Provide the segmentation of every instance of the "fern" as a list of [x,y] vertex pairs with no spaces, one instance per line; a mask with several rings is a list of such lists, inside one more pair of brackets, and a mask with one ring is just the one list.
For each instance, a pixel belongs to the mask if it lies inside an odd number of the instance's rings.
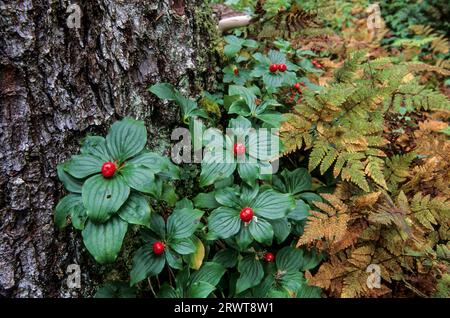
[[413,151],[409,153],[404,155],[395,155],[391,157],[386,159],[385,179],[388,185],[388,189],[392,192],[396,191],[398,187],[398,184],[403,182],[410,176],[410,172],[409,168],[416,155]]
[[442,34],[437,33],[433,28],[429,26],[419,25],[412,25],[410,28],[416,35],[423,36],[427,39],[431,39],[431,50],[435,53],[448,53],[450,48],[450,44],[447,38]]
[[449,101],[444,95],[420,85],[411,73],[407,64],[403,63],[397,64],[393,58],[383,57],[368,61],[365,51],[356,51],[345,62],[343,66],[335,71],[333,80],[318,93],[311,91],[305,91],[302,103],[296,106],[294,112],[286,116],[286,120],[281,130],[281,138],[286,147],[285,155],[303,147],[307,149],[312,148],[308,165],[310,172],[318,167],[322,175],[331,168],[335,177],[355,184],[366,192],[379,187],[387,189],[399,181],[391,180],[390,185],[385,178],[386,155],[385,148],[389,142],[383,136],[385,116],[404,108],[409,111],[437,109],[450,109]]
[[[310,284],[327,289],[332,296],[343,297],[378,297],[390,292],[390,284],[394,281],[401,281],[417,295],[426,296],[411,278],[409,273],[427,268],[428,275],[437,276],[448,269],[448,256],[450,252],[448,248],[448,223],[450,219],[450,201],[443,197],[430,198],[431,196],[418,193],[411,198],[402,191],[393,199],[387,193],[375,192],[359,196],[347,197],[348,189],[340,185],[333,195],[323,195],[328,203],[315,203],[315,207],[321,211],[312,211],[307,220],[304,232],[297,245],[312,245],[320,250],[328,252],[330,256],[320,267],[314,276],[308,271],[305,276]],[[370,272],[367,267],[372,264],[379,266],[382,282],[380,288],[370,289],[367,284]],[[436,231],[436,225],[446,226],[447,231]],[[445,286],[441,286],[442,291],[445,292]]]

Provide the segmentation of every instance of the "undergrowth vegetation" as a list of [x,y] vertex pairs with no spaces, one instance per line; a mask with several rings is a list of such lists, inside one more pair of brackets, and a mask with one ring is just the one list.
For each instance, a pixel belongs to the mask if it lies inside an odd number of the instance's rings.
[[[189,159],[173,163],[170,158],[145,150],[147,135],[143,122],[127,118],[113,124],[106,138],[88,135],[82,142],[80,153],[58,167],[58,176],[70,193],[56,206],[55,221],[62,229],[70,216],[73,227],[81,231],[86,248],[98,263],[115,262],[127,233],[139,233],[140,241],[130,264],[129,282],[109,282],[97,292],[98,297],[126,297],[149,294],[159,297],[401,297],[417,295],[423,297],[449,297],[450,219],[450,163],[448,77],[450,73],[448,36],[442,30],[448,30],[444,1],[431,1],[415,4],[381,1],[376,28],[370,28],[367,21],[378,10],[365,1],[226,0],[226,4],[255,17],[248,27],[233,30],[224,36],[219,48],[223,59],[221,82],[216,91],[204,92],[195,99],[184,96],[177,88],[165,82],[149,87],[151,93],[178,106],[180,110],[180,124],[191,133],[187,144],[177,150]],[[193,168],[192,159],[200,151],[202,161]]]

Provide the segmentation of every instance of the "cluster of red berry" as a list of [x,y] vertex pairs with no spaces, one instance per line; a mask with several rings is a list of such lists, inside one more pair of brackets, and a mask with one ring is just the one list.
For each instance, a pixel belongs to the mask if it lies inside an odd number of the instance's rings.
[[295,89],[300,93],[301,93],[301,87],[305,87],[306,86],[304,82],[303,81],[301,82],[297,82],[294,86]]
[[312,60],[312,62],[313,66],[320,69],[321,67],[322,69],[322,65],[318,62],[316,60]]
[[288,69],[287,68],[286,64],[270,64],[269,69],[270,72],[273,73],[278,72],[276,71],[284,72]]

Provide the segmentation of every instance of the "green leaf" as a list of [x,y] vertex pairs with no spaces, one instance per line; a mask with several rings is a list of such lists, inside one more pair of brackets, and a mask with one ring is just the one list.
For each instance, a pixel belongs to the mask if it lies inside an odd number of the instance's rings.
[[181,239],[189,237],[194,233],[197,228],[199,224],[200,219],[204,213],[199,210],[187,208],[183,208],[170,215],[167,221],[167,237],[171,239]]
[[282,288],[273,288],[269,290],[266,297],[269,298],[291,298],[290,295],[286,289]]
[[176,97],[176,92],[174,88],[171,84],[165,83],[159,83],[152,85],[149,89],[150,92],[154,94],[161,99],[170,100],[174,100]]
[[321,202],[323,202],[323,200],[321,196],[315,193],[309,192],[304,192],[299,195],[299,198],[303,199],[303,200],[308,202],[308,204],[312,205],[314,201]]
[[300,288],[298,289],[296,294],[297,298],[321,298],[321,288],[320,288],[316,286],[310,286],[306,284],[308,283],[302,283]]
[[231,175],[229,177],[222,180],[220,180],[214,183],[214,187],[216,190],[219,189],[226,187],[229,187],[233,185],[234,183],[234,177],[235,176]]
[[187,292],[187,298],[204,298],[208,297],[209,294],[215,290],[215,286],[203,281],[200,281],[193,284],[191,284]]
[[195,235],[191,238],[195,246],[195,252],[187,256],[187,262],[189,263],[189,267],[193,269],[198,270],[201,266],[203,262],[203,260],[205,256],[205,248],[202,241],[197,237]]
[[208,226],[209,230],[213,232],[223,239],[227,238],[232,236],[238,232],[241,226],[241,221],[239,215],[239,211],[231,208],[225,207],[220,207],[215,209],[208,218]]
[[169,158],[160,155],[155,153],[149,152],[145,152],[127,161],[128,164],[132,164],[145,166],[146,168],[151,169],[154,174],[163,172],[163,174],[168,174],[169,177],[179,178],[179,168],[172,163]]
[[234,102],[233,102],[230,107],[228,111],[228,114],[236,114],[244,116],[249,116],[251,115],[251,111],[247,104],[246,104],[244,100],[238,100]]
[[220,205],[237,209],[241,208],[240,207],[240,200],[238,196],[238,192],[234,188],[229,187],[225,188],[219,189],[215,191],[215,199]]
[[224,53],[227,57],[231,57],[235,55],[241,50],[242,46],[245,42],[245,40],[237,38],[237,37],[233,35],[229,35],[229,36],[224,37],[225,41],[228,43],[224,48]]
[[166,233],[166,227],[165,222],[162,216],[156,213],[151,213],[150,229],[158,235],[161,239],[165,239]]
[[304,200],[298,199],[300,200],[296,200],[296,205],[294,209],[287,215],[288,218],[297,221],[301,221],[306,219],[309,215],[310,206],[303,201]]
[[199,117],[207,119],[209,118],[207,113],[204,109],[198,108],[198,107],[197,103],[193,100],[180,95],[177,99],[177,103],[179,104],[181,108],[181,112],[184,124],[185,123],[189,123],[190,118],[195,117]]
[[259,43],[257,41],[250,39],[246,39],[243,44],[245,46],[251,48],[257,48],[259,47]]
[[254,297],[258,298],[262,298],[266,297],[269,292],[269,291],[276,283],[274,275],[266,275],[259,285],[258,285],[252,289],[253,295]]
[[216,208],[220,206],[220,204],[216,201],[214,192],[210,192],[208,193],[199,193],[193,200],[196,207],[199,208],[212,209]]
[[106,137],[107,145],[109,152],[113,158],[121,162],[140,153],[143,149],[147,141],[147,132],[143,121],[139,121],[129,118],[124,118],[123,120],[116,122],[112,125],[108,134]]
[[254,239],[258,242],[263,244],[270,245],[272,244],[273,235],[274,235],[273,229],[270,223],[265,220],[261,218],[256,218],[251,221],[249,226],[249,230]]
[[269,58],[258,52],[254,54],[253,53],[253,58],[261,64],[263,64],[263,66],[267,66],[271,63],[269,59]]
[[119,210],[118,215],[125,221],[132,224],[142,225],[148,227],[150,226],[151,213],[151,209],[149,204],[146,198],[142,195],[138,193],[133,192]]
[[89,176],[93,174],[101,172],[101,168],[104,162],[100,159],[96,157],[89,155],[76,155],[72,156],[70,160],[64,164],[64,170],[68,172],[73,177],[81,179]]
[[193,205],[192,201],[187,198],[183,198],[183,199],[176,202],[174,210],[180,210],[184,208],[187,208],[194,209],[194,205]]
[[[154,231],[150,230],[146,228],[142,228],[140,231],[140,236],[144,244],[153,245],[155,242],[160,241],[160,240]],[[151,214],[154,215],[156,214]]]
[[259,187],[257,184],[255,187],[243,186],[241,188],[241,193],[240,197],[241,205],[239,206],[245,207],[249,207],[254,199],[255,199],[259,192]]
[[232,268],[236,266],[238,258],[239,253],[235,250],[226,248],[221,250],[216,253],[213,259],[213,262],[218,263],[222,265],[226,268]]
[[250,161],[249,156],[245,156],[247,157],[246,162],[239,162],[238,160],[238,172],[240,177],[250,185],[253,186],[256,184],[256,179],[258,179],[259,175],[259,166],[255,159],[254,163]]
[[291,229],[291,225],[290,224],[285,217],[284,219],[272,220],[270,222],[272,226],[274,233],[274,237],[275,235],[278,244],[282,243],[287,238],[290,233]]
[[77,206],[81,206],[83,208],[82,200],[80,195],[74,194],[69,194],[61,199],[57,205],[55,209],[54,221],[57,227],[61,229],[65,227],[66,225],[67,218]]
[[84,206],[82,203],[74,207],[71,211],[71,218],[72,224],[75,229],[82,230],[84,229],[86,220],[87,220],[87,212]]
[[176,290],[171,286],[167,283],[164,283],[158,293],[157,298],[179,298],[181,297],[180,292],[178,289]]
[[259,78],[264,76],[268,71],[269,64],[265,65],[259,64],[258,63],[252,71],[251,71],[250,75],[253,77]]
[[157,275],[161,272],[164,267],[165,263],[165,253],[160,255],[155,255],[152,250],[152,246],[143,246],[134,254],[132,269],[130,275],[130,283],[132,286],[148,277]]
[[87,136],[81,141],[81,145],[80,152],[83,154],[95,156],[104,161],[110,161],[113,159],[109,153],[108,152],[106,145],[106,141],[104,137],[98,136]]
[[173,206],[178,200],[178,196],[175,191],[173,184],[165,183],[163,185],[163,191],[162,195],[160,199],[161,199],[167,203],[168,203],[169,206]]
[[200,176],[200,186],[203,187],[210,185],[217,181],[224,179],[228,177],[235,171],[236,167],[236,161],[227,162],[226,157],[222,154],[218,152],[214,154],[209,152],[207,152],[204,157],[202,163],[202,168]]
[[164,255],[165,253],[165,256],[166,260],[170,267],[180,270],[183,268],[183,262],[181,256],[173,252],[169,249],[166,249]]
[[121,282],[110,282],[108,283],[107,283],[98,290],[94,296],[94,298],[136,298],[136,289],[132,287],[128,286],[128,284]]
[[312,179],[307,169],[303,168],[298,168],[291,172],[285,168],[281,174],[287,187],[287,191],[293,195],[297,194],[303,191],[311,190],[312,184]]
[[269,88],[277,88],[282,86],[283,82],[283,77],[281,74],[277,73],[269,73],[267,70],[263,75],[263,79],[264,85],[268,87]]
[[[237,85],[230,85],[228,90],[228,94],[231,96],[236,95],[240,96],[238,100],[244,100],[251,112],[255,112],[256,106],[255,102],[256,100],[256,96],[253,91],[246,87]],[[249,127],[246,128],[251,128],[251,123],[249,122],[248,121]],[[231,110],[231,105],[230,108]]]
[[275,50],[270,50],[268,54],[268,58],[269,58],[271,63],[278,64],[286,64],[286,58],[285,54],[279,51]]
[[279,270],[288,271],[298,271],[300,267],[302,262],[302,257],[303,255],[302,250],[287,246],[282,249],[277,253],[276,258],[276,263],[277,267]]
[[259,284],[264,276],[264,273],[262,265],[260,261],[256,259],[254,255],[250,255],[245,257],[240,261],[238,265],[238,269],[240,276],[237,281],[236,286],[236,295],[246,290]]
[[281,124],[281,123],[284,119],[282,114],[279,112],[271,111],[267,111],[262,114],[257,115],[256,117],[260,120],[265,123],[269,126],[275,128],[279,128]]
[[121,248],[123,240],[127,231],[128,224],[122,220],[118,216],[114,216],[107,221],[106,223],[98,224],[88,221],[86,226],[82,233],[83,240],[86,247],[90,253],[99,264],[114,262]]
[[242,116],[238,116],[237,118],[233,119],[231,119],[229,123],[229,127],[232,131],[237,137],[242,136],[248,136],[252,126],[251,122],[246,118]]
[[[275,135],[268,132],[268,130],[257,130],[249,133],[248,138],[248,151],[249,155],[260,160],[264,161],[275,160],[279,155],[279,138]],[[270,171],[272,171],[270,164],[268,164]],[[259,162],[261,167],[263,162]]]
[[68,191],[81,194],[82,190],[83,181],[75,178],[70,175],[66,172],[64,171],[64,167],[65,163],[57,165],[57,174],[59,179],[63,184],[64,186]]
[[89,219],[95,222],[105,222],[112,214],[116,213],[127,199],[130,193],[130,189],[121,176],[117,175],[109,179],[105,178],[101,175],[96,175],[89,178],[84,184],[82,190],[83,203],[86,208]]
[[182,255],[185,255],[193,253],[196,251],[196,246],[193,241],[189,238],[185,238],[183,239],[182,239],[170,241],[169,246],[173,249],[178,253]]
[[261,216],[268,219],[276,219],[283,218],[287,213],[290,209],[294,207],[294,201],[292,197],[287,194],[283,194],[276,192],[272,190],[268,190],[259,194],[255,200],[252,205],[253,210],[256,215]]
[[238,246],[241,251],[246,250],[251,243],[253,242],[253,238],[251,234],[250,233],[248,226],[241,226],[241,229],[236,237],[236,242]]
[[303,273],[296,271],[291,271],[293,272],[288,272],[284,273],[281,279],[281,285],[286,289],[292,293],[293,293],[299,289],[305,280],[303,276]]
[[323,258],[321,254],[319,254],[313,249],[309,251],[303,249],[300,251],[304,252],[301,254],[303,255],[301,264],[300,266],[300,270],[303,271],[309,270],[314,268],[318,266],[321,262]]
[[190,280],[191,285],[201,281],[206,282],[214,286],[218,284],[226,270],[222,265],[214,262],[205,262],[200,269],[192,274]]
[[121,167],[120,173],[123,177],[124,181],[132,188],[136,190],[144,193],[148,193],[152,194],[155,193],[155,178],[154,174],[152,170],[144,166],[140,166],[133,164],[127,163],[122,169]]

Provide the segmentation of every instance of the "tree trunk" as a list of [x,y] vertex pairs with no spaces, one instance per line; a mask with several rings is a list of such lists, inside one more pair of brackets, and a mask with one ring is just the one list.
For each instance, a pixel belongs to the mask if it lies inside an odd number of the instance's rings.
[[[53,223],[53,208],[64,193],[56,174],[56,165],[78,151],[79,139],[89,133],[104,134],[111,123],[124,115],[145,120],[149,132],[150,147],[158,152],[169,154],[170,131],[178,125],[178,108],[168,103],[163,103],[147,92],[148,86],[161,81],[173,83],[192,96],[202,89],[211,89],[214,84],[215,57],[212,45],[216,37],[216,22],[203,0],[94,0],[73,2],[75,6],[66,0],[2,0],[0,4],[0,100],[1,109],[0,126],[1,167],[0,176],[0,295],[8,297],[69,297],[90,296],[104,279],[128,275],[116,271],[117,266],[100,266],[95,264],[84,248],[79,233],[68,228],[62,231],[57,230]],[[69,289],[66,284],[68,264],[79,264],[81,268],[81,289]],[[82,13],[77,26],[77,11]]]

